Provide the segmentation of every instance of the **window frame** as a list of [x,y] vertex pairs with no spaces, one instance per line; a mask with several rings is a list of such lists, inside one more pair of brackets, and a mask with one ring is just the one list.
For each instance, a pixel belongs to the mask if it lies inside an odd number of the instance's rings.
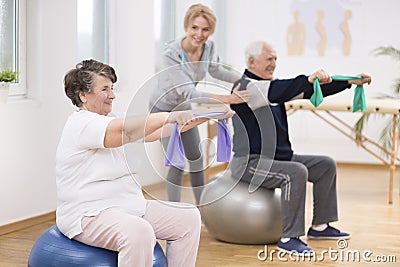
[[[103,3],[99,3],[99,1],[91,0],[92,2],[91,10],[92,14],[92,21],[91,30],[87,36],[80,26],[84,25],[79,20],[85,19],[88,15],[81,16],[80,4],[81,3],[77,2],[77,30],[78,54],[77,56],[79,61],[91,58],[109,64],[110,54],[110,0],[103,0]],[[94,44],[95,42],[103,44],[102,45],[103,50],[96,50]],[[102,29],[103,33],[98,36],[96,35],[98,27]],[[96,37],[99,37],[101,35],[101,40],[97,40]],[[96,12],[100,9],[102,12],[102,14]],[[101,9],[99,5],[103,5]],[[88,44],[87,41],[91,41]]]
[[26,64],[27,66],[26,57],[26,4],[26,0],[13,0],[15,6],[16,5],[13,22],[13,26],[14,32],[17,31],[16,37],[16,41],[13,49],[16,50],[14,54],[15,56],[14,61],[15,66],[15,70],[18,71],[18,80],[10,85],[9,97],[18,98],[27,98],[26,72]]

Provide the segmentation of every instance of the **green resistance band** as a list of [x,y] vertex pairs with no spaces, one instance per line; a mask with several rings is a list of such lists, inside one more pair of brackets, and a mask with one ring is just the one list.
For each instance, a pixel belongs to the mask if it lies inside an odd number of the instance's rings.
[[[366,106],[364,90],[363,85],[357,85],[354,94],[352,111],[355,112],[359,110],[362,111],[366,110]],[[318,78],[315,78],[313,86],[314,90],[314,92],[310,99],[311,103],[316,107],[320,105],[323,101],[323,96],[320,84]],[[362,80],[362,77],[358,76],[349,76],[333,75],[335,76],[331,76],[332,80],[341,81],[358,80]]]

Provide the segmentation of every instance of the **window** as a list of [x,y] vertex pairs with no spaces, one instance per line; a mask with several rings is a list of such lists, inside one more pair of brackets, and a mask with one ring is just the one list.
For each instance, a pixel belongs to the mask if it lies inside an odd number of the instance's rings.
[[26,75],[25,48],[25,36],[26,32],[25,25],[25,10],[26,0],[0,0],[0,69],[2,70],[11,68],[19,73],[18,77],[18,81],[11,85],[10,96],[24,96],[26,93],[25,79]]
[[109,24],[108,15],[109,5],[108,0],[78,0],[77,5],[77,21],[78,43],[78,60],[91,59],[95,59],[102,62],[107,63],[109,62]]
[[176,5],[175,0],[154,0],[154,20],[155,18],[154,25],[155,43],[156,59],[156,71],[160,71],[161,65],[161,55],[164,48],[164,44],[169,41],[173,40],[175,37],[175,13]]

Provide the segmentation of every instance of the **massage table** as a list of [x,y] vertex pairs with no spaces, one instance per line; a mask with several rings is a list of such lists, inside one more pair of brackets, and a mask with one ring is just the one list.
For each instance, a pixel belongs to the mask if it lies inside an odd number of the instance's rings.
[[[388,200],[389,204],[393,204],[394,174],[395,176],[396,163],[400,162],[399,154],[400,138],[400,133],[396,127],[392,127],[392,146],[390,151],[387,150],[380,145],[364,135],[358,132],[355,128],[334,115],[333,112],[352,112],[352,99],[329,98],[325,98],[323,102],[316,108],[308,99],[297,99],[286,103],[286,107],[289,115],[299,110],[306,110],[311,112],[318,117],[352,140],[366,151],[389,167],[389,195]],[[382,114],[391,116],[394,123],[400,115],[400,99],[386,99],[366,99],[366,109],[363,113],[371,113]],[[382,156],[377,154],[368,147],[373,146],[382,152]],[[321,112],[326,113],[331,120],[321,115]],[[361,137],[359,141],[355,138],[356,132]],[[350,134],[343,130],[346,128],[354,134]]]

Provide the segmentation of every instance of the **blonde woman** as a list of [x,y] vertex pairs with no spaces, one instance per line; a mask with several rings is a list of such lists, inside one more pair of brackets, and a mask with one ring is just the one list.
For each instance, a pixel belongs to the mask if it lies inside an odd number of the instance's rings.
[[[232,83],[240,79],[240,75],[223,67],[219,60],[214,42],[208,39],[215,32],[216,22],[216,17],[210,8],[201,4],[194,4],[188,9],[184,18],[184,27],[186,35],[167,44],[163,54],[163,69],[159,76],[159,86],[153,93],[150,102],[150,111],[154,112],[191,109],[191,103],[216,103],[235,104],[242,103],[248,100],[250,95],[247,91],[234,90],[233,95],[228,88],[226,94],[213,94],[196,89],[198,83],[204,81],[207,73],[219,80]],[[199,132],[196,127],[182,134],[182,140],[186,157],[190,166],[190,178],[197,204],[199,203],[202,189],[204,183],[203,158],[199,147],[200,141]],[[167,177],[167,188],[169,201],[180,201],[183,170],[176,167],[170,167]],[[166,151],[168,139],[161,140]]]

